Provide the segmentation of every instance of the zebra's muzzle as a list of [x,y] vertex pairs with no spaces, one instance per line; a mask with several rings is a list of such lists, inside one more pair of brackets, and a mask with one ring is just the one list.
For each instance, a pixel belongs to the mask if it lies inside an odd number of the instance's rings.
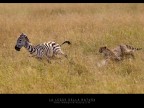
[[16,46],[15,45],[15,49],[18,51],[20,51],[20,48]]

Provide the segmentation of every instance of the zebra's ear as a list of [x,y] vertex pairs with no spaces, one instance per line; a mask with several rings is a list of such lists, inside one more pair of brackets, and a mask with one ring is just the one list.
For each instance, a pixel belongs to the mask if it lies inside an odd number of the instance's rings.
[[20,36],[23,36],[24,34],[25,33],[21,33]]
[[27,36],[25,34],[25,37],[26,41],[30,42]]

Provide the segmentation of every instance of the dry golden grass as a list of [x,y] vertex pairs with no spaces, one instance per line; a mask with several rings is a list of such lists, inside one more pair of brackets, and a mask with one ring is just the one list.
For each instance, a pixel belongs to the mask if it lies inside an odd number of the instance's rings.
[[[144,61],[144,50],[135,53],[136,59],[131,61],[125,60],[119,63],[111,64],[101,68],[97,67],[97,63],[103,59],[102,55],[97,52],[100,46],[106,45],[110,48],[114,47],[120,43],[124,43],[132,45],[136,47],[143,47],[144,33],[144,4],[103,4],[93,4],[85,4],[69,4],[71,3],[65,4],[51,4],[37,4],[39,3],[33,4],[21,4],[17,3],[17,4],[11,3],[13,4],[0,4],[0,66],[0,93],[49,93],[47,94],[56,93],[85,93],[95,93],[93,94],[102,93],[144,93],[144,67],[143,69]],[[62,43],[64,40],[68,40],[72,42],[72,46],[64,45],[62,48],[64,52],[68,55],[70,62],[64,58],[61,60],[51,60],[52,64],[48,64],[46,60],[40,61],[34,58],[28,57],[30,55],[24,47],[19,53],[14,48],[15,44],[18,37],[22,32],[27,34],[30,40],[34,44],[36,44],[52,40],[58,43]]]

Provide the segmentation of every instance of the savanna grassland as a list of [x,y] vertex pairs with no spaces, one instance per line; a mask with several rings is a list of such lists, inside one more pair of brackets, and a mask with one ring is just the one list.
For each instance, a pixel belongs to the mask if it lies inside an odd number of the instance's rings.
[[[144,4],[123,4],[116,4],[112,3],[104,4],[97,3],[87,4],[88,3],[80,4],[77,3],[73,4],[70,3],[66,4],[61,3],[59,4],[45,3],[41,4],[37,3],[27,4],[18,4],[20,3],[3,4],[1,2],[0,7],[0,93],[49,93],[47,94],[55,93],[59,94],[68,93],[83,93],[81,94],[90,93],[96,94],[99,93],[144,93],[144,50],[137,51],[135,54],[136,59],[132,60],[127,59],[118,63],[111,63],[106,66],[98,67],[97,64],[104,58],[98,51],[100,47],[105,45],[112,48],[122,43],[128,44],[137,47],[141,47],[144,49]],[[66,44],[62,46],[63,51],[68,55],[68,61],[66,58],[50,60],[53,63],[49,64],[44,58],[41,62],[35,58],[28,56],[30,55],[25,48],[22,48],[20,52],[19,52],[14,49],[17,39],[22,32],[28,35],[30,42],[35,45],[41,43],[50,41],[54,41],[60,44],[64,41],[67,40],[71,41],[72,45],[66,45]]]

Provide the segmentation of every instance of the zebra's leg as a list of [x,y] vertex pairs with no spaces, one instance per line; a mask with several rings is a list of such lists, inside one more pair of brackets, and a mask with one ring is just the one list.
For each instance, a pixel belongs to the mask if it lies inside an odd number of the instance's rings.
[[51,64],[50,58],[53,56],[48,54],[50,53],[45,53],[45,56],[47,60],[47,62]]
[[57,57],[61,56],[61,55],[68,59],[68,57],[60,48],[58,51],[54,53],[54,56]]
[[42,57],[41,56],[37,56],[35,57],[39,60],[42,60]]
[[43,51],[42,51],[38,53],[36,57],[38,60],[42,60],[43,55],[44,55]]
[[63,56],[68,59],[68,57],[63,51],[59,51],[61,52],[57,53]]
[[40,62],[42,59],[41,57],[37,57],[37,58]]
[[48,64],[49,62],[51,65],[50,57],[47,57]]
[[29,57],[35,57],[38,56],[33,53],[30,53]]

